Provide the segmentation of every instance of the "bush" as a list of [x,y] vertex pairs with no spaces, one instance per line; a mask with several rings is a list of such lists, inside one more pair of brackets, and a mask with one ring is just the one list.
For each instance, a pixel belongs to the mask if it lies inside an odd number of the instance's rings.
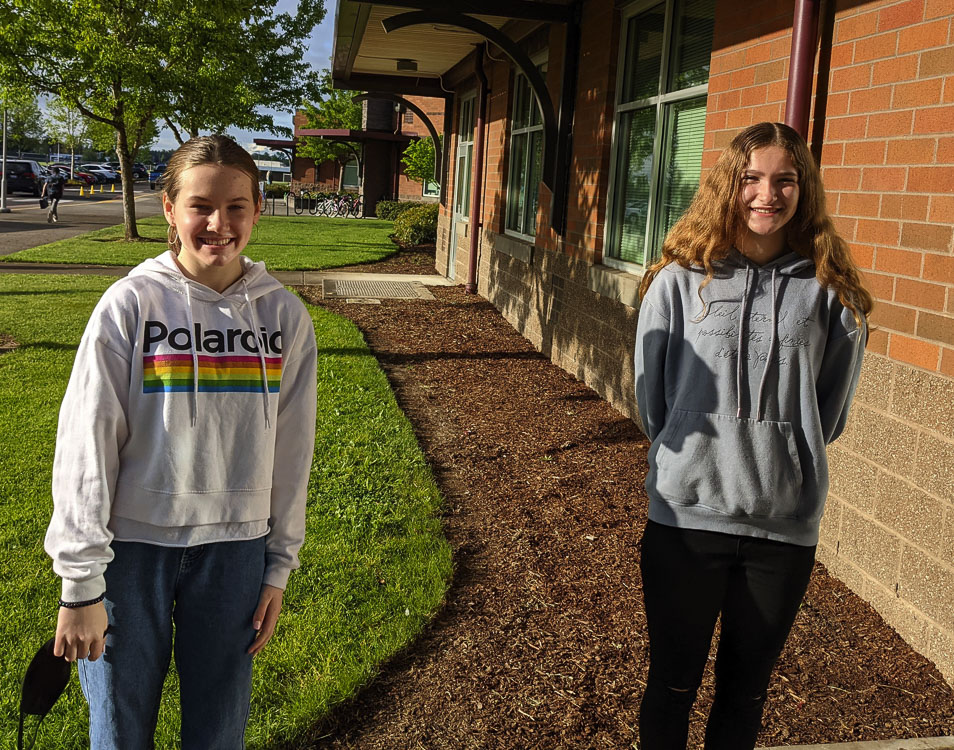
[[402,243],[408,245],[416,245],[436,242],[439,203],[419,205],[404,211],[394,222],[394,236]]
[[424,202],[380,200],[375,207],[375,213],[377,218],[392,221],[396,220],[399,215],[412,208],[428,205]]
[[290,188],[289,183],[275,182],[266,185],[264,191],[267,198],[275,197],[280,198],[284,197],[289,192]]

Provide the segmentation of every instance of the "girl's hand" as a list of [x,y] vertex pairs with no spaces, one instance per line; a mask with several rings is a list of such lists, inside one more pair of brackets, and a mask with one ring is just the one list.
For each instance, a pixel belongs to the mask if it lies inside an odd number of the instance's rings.
[[261,651],[271,638],[274,632],[283,601],[283,590],[269,585],[263,585],[258,606],[253,616],[253,627],[258,633],[247,653],[254,656]]
[[61,656],[70,662],[85,658],[94,661],[102,655],[105,647],[105,637],[108,624],[108,618],[104,603],[101,601],[92,605],[76,608],[67,608],[63,607],[59,609],[53,653],[57,656]]

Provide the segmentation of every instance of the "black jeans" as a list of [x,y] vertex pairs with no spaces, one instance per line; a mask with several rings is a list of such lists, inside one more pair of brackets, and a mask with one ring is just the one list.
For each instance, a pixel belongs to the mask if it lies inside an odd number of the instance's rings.
[[770,676],[793,623],[808,583],[814,560],[815,548],[750,537],[671,527],[649,521],[642,542],[641,568],[650,642],[650,667],[647,687],[641,704],[639,728],[641,750],[686,750],[688,719],[705,667],[716,621],[721,612],[721,631],[715,667],[716,693],[706,728],[705,750],[748,750],[755,746]]

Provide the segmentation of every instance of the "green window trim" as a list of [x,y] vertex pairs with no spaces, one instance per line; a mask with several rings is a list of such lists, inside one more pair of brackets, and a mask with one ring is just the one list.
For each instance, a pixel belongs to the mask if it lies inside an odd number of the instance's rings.
[[475,125],[474,121],[476,96],[471,95],[461,100],[458,114],[458,125],[457,146],[455,155],[454,204],[454,210],[458,220],[464,220],[469,218],[472,175],[472,165],[474,130]]
[[621,36],[611,179],[608,203],[610,219],[607,223],[604,263],[630,270],[643,268],[656,259],[666,234],[690,204],[700,179],[715,0],[653,0],[634,4],[624,14]]
[[[509,164],[507,184],[505,230],[525,238],[536,238],[536,218],[542,169],[543,125],[536,99],[525,75],[518,71],[514,77],[512,92],[512,105],[510,121],[510,137]],[[537,66],[541,73],[546,74],[546,63]]]

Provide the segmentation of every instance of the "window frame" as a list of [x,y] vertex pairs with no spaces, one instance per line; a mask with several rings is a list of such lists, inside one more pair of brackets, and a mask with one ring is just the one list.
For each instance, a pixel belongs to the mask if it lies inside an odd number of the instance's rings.
[[[476,91],[471,90],[461,95],[457,115],[457,127],[454,166],[454,200],[453,212],[457,222],[469,222],[470,202],[473,177],[473,159],[474,137],[476,126]],[[464,140],[462,130],[465,107],[470,104],[470,140]],[[467,171],[468,181],[465,195],[460,192],[461,160],[463,159],[469,167]],[[462,202],[457,200],[463,196]],[[466,147],[466,153],[462,152]]]
[[[536,210],[532,218],[534,226],[532,234],[511,228],[511,195],[513,172],[514,137],[526,136],[528,145],[533,143],[533,133],[539,132],[541,140],[543,137],[544,125],[535,93],[523,71],[514,68],[511,80],[510,107],[507,121],[509,133],[507,142],[508,146],[506,170],[506,186],[504,198],[504,234],[526,242],[536,242]],[[527,94],[530,100],[531,112],[536,111],[540,120],[535,125],[531,114],[530,124],[516,129],[514,123],[517,87],[520,76],[526,81]],[[545,49],[531,56],[531,61],[546,81],[550,50]],[[532,174],[531,149],[527,148],[525,162],[527,179]],[[534,187],[539,201],[539,187],[542,179],[538,179]],[[529,182],[523,188],[529,197]],[[542,178],[542,163],[540,175]]]
[[[627,64],[629,24],[634,17],[659,5],[664,5],[663,47],[660,53],[659,89],[664,89],[663,82],[669,81],[669,71],[672,60],[673,27],[677,4],[689,0],[637,0],[623,10],[621,20],[610,161],[610,177],[607,195],[607,220],[605,224],[602,264],[626,272],[642,276],[646,268],[658,259],[658,248],[652,246],[663,178],[663,152],[666,148],[667,118],[671,105],[708,95],[708,78],[706,83],[627,102],[621,104]],[[618,194],[623,187],[620,181],[625,169],[620,160],[625,147],[622,143],[621,122],[626,115],[650,107],[655,109],[652,165],[649,183],[650,189],[645,232],[644,257],[642,264],[612,256],[608,252],[617,252],[622,230],[622,206],[617,204],[620,198]]]
[[[343,192],[347,189],[356,189],[360,190],[361,183],[360,166],[357,158],[353,154],[346,164],[342,167],[341,182],[341,191]],[[353,183],[346,182],[346,177],[349,169],[353,166],[354,168],[354,173],[356,181]]]

